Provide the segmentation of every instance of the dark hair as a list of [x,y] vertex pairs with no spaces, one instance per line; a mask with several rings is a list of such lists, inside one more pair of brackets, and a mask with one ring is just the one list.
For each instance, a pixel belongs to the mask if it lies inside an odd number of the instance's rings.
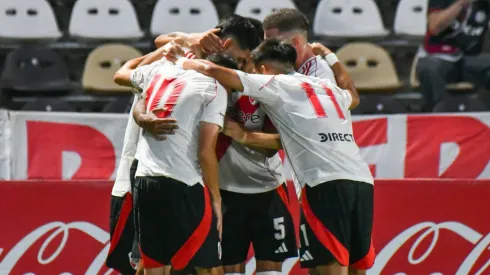
[[263,22],[263,29],[270,29],[277,28],[281,32],[285,32],[293,30],[309,31],[309,21],[305,15],[299,11],[295,9],[287,8],[282,8],[284,9],[279,9],[273,12],[266,16]]
[[248,17],[247,18],[256,29],[257,33],[259,37],[261,43],[264,39],[264,35],[265,36],[262,22],[259,20],[254,18]]
[[246,18],[239,15],[231,15],[220,22],[216,27],[222,30],[217,34],[221,38],[230,38],[236,41],[239,47],[243,50],[252,50],[256,48],[260,43],[260,39],[255,26]]
[[238,70],[238,64],[235,59],[230,56],[222,54],[211,54],[206,57],[206,60],[210,61],[216,64],[217,65],[225,67],[231,69]]
[[251,56],[253,61],[256,65],[266,61],[275,61],[284,64],[290,65],[294,67],[296,62],[297,54],[295,48],[291,44],[285,43],[275,39],[266,39],[253,51]]

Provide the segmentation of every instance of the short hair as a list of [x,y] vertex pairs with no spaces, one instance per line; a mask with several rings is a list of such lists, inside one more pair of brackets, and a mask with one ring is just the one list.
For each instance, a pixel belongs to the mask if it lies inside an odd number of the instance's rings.
[[281,32],[285,32],[294,30],[309,31],[309,21],[305,15],[299,11],[295,9],[289,8],[283,8],[275,11],[266,16],[263,22],[263,29],[271,29],[276,28]]
[[253,51],[251,55],[253,61],[255,65],[268,61],[273,61],[292,66],[294,68],[297,56],[297,53],[295,49],[292,45],[288,43],[282,42],[276,39],[266,39]]
[[230,38],[237,42],[238,46],[243,50],[252,50],[256,48],[260,43],[260,39],[255,26],[246,18],[236,14],[228,17],[223,20],[215,27],[221,29],[217,35],[221,38]]
[[256,29],[258,35],[259,35],[260,41],[261,43],[264,39],[264,35],[265,36],[262,22],[259,20],[251,17],[247,17],[251,23]]
[[238,64],[236,60],[232,57],[228,55],[220,54],[211,54],[206,57],[206,60],[210,61],[217,65],[225,67],[230,69],[237,70],[238,70]]

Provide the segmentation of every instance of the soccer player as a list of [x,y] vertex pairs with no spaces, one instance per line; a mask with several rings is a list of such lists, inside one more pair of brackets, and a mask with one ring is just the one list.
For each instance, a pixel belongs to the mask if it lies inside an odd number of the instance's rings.
[[[242,145],[225,136],[221,136],[218,140],[218,153],[220,169],[220,186],[224,209],[223,218],[223,235],[222,244],[224,269],[227,274],[245,274],[245,265],[250,244],[254,247],[256,262],[256,275],[270,275],[281,274],[282,264],[286,259],[297,256],[296,241],[291,213],[289,211],[289,201],[284,178],[282,174],[282,164],[276,150],[267,151]],[[266,116],[264,111],[254,99],[238,93],[232,93],[229,98],[228,114],[231,118],[252,131],[277,132]],[[225,21],[217,27],[226,34],[232,26]],[[249,35],[248,37],[237,37],[237,41],[246,40],[249,45],[253,38]],[[255,21],[256,28],[263,30],[259,21]],[[236,15],[231,17],[240,20],[247,20],[240,16]],[[186,35],[181,33],[177,37],[188,39]],[[190,44],[182,43],[191,48]]]
[[[173,116],[179,120],[179,130],[164,142],[156,140],[144,133],[138,147],[139,164],[136,172],[135,197],[135,212],[142,259],[146,275],[163,274],[165,265],[170,262],[177,271],[189,265],[196,267],[198,274],[221,274],[219,234],[221,234],[221,198],[218,185],[218,169],[215,149],[217,137],[223,122],[226,110],[227,98],[226,90],[213,79],[204,76],[195,72],[187,72],[179,69],[165,61],[161,61],[135,69],[134,64],[130,60],[116,73],[115,82],[121,85],[132,85],[144,90],[145,104],[148,112],[160,107],[159,117]],[[212,56],[211,61],[237,69],[235,61],[224,56]]]
[[[308,43],[308,38],[309,22],[306,16],[296,9],[284,8],[275,11],[265,17],[263,23],[264,30],[266,39],[272,38],[287,42],[295,47],[297,54],[297,58],[295,62],[295,67],[298,73],[318,77],[325,79],[328,79],[335,84],[336,80],[333,72],[326,60],[320,55],[316,55],[315,49],[312,45]],[[316,44],[318,48],[320,44]]]
[[[125,133],[121,157],[116,174],[116,179],[111,194],[110,225],[111,245],[106,262],[107,266],[126,275],[134,274],[139,275],[143,275],[143,269],[141,265],[138,265],[139,258],[139,252],[134,227],[132,190],[134,186],[134,178],[138,162],[135,156],[137,143],[141,132],[131,114],[136,104],[141,95],[135,95],[135,99],[132,106]],[[138,123],[151,131],[155,139],[160,140],[164,140],[166,136],[172,134],[178,128],[174,119],[170,118],[157,118],[153,112],[149,112],[137,117]],[[147,55],[140,58],[137,61],[140,66],[150,63],[154,60]]]
[[[216,79],[224,85],[256,99],[265,110],[279,132],[285,152],[299,181],[304,187],[302,192],[301,251],[301,267],[309,268],[320,274],[362,274],[374,264],[374,251],[371,241],[373,210],[373,179],[367,164],[361,157],[353,136],[351,120],[344,114],[359,105],[359,96],[355,88],[341,89],[330,81],[302,75],[295,72],[295,67],[297,56],[293,46],[274,40],[265,40],[252,54],[255,70],[264,75],[254,75],[227,69],[202,60],[191,60],[179,59],[176,63],[187,69],[195,70]],[[271,138],[268,147],[278,148],[277,139]],[[261,139],[260,145],[264,146],[266,139]]]
[[[116,180],[113,188],[111,202],[111,243],[114,247],[110,251],[107,261],[108,266],[126,274],[132,274],[128,260],[128,254],[132,254],[132,261],[138,261],[133,257],[138,251],[131,252],[131,245],[134,234],[132,209],[122,212],[123,216],[119,219],[122,206],[132,201],[130,179],[135,178],[129,174],[130,167],[137,167],[136,150],[141,133],[141,127],[156,140],[165,140],[168,135],[173,135],[178,127],[174,118],[159,118],[153,113],[161,110],[156,109],[152,112],[146,112],[144,102],[137,93],[130,112],[135,115],[129,117],[124,138],[124,144],[116,175]],[[188,39],[198,40],[205,44],[209,41],[217,38],[219,42],[214,44],[221,45],[221,39],[213,33],[219,31],[219,36],[223,38],[223,46],[219,50],[236,57],[245,63],[252,49],[259,45],[257,39],[253,39],[255,30],[238,16],[231,16],[220,23],[219,28],[203,34],[185,35]],[[174,33],[169,35],[157,37],[156,44],[162,46],[170,41],[181,39],[183,34]],[[148,64],[161,57],[157,51],[138,60],[140,65]],[[114,232],[123,232],[123,235],[112,236]],[[125,209],[130,209],[128,204]],[[116,225],[119,229],[115,231]]]

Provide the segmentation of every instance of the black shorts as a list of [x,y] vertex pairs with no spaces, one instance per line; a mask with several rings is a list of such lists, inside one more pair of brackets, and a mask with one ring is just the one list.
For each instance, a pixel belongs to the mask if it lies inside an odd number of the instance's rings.
[[249,248],[251,243],[253,246],[256,260],[266,261],[281,262],[288,258],[295,257],[298,255],[294,226],[291,214],[289,210],[289,199],[287,193],[286,185],[284,184],[274,190],[262,193],[252,194],[245,194],[232,192],[221,190],[223,206],[223,233],[222,238],[223,260],[223,265],[233,265],[246,262]]
[[192,186],[167,177],[137,177],[134,191],[135,213],[139,235],[140,249],[143,267],[148,268],[160,267],[170,263],[174,269],[179,270],[188,266],[208,268],[221,266],[221,250],[218,232],[216,228],[216,219],[212,209],[211,200],[208,190],[198,183]]
[[[123,197],[111,196],[110,223],[110,247],[106,262],[107,266],[125,275],[134,274],[138,263],[137,258],[139,258],[139,252],[137,248],[137,242],[134,225],[133,204],[133,197],[130,192]],[[131,185],[131,189],[134,184],[134,177],[136,170],[138,161],[134,160],[130,169]]]
[[337,180],[323,183],[314,187],[305,186],[302,192],[301,203],[302,209],[301,213],[300,236],[301,241],[300,254],[301,268],[311,268],[329,264],[335,261],[344,266],[349,266],[361,270],[366,270],[372,267],[374,263],[375,254],[371,238],[373,221],[373,208],[374,188],[371,184],[347,180]]

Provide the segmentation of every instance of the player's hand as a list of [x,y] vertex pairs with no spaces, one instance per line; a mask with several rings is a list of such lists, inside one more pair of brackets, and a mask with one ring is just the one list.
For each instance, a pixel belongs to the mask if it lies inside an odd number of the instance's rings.
[[319,55],[324,57],[333,52],[328,48],[320,43],[316,42],[313,43],[310,43],[311,48],[312,48],[315,55]]
[[213,199],[212,203],[212,207],[215,215],[217,219],[217,229],[219,233],[219,237],[221,241],[222,237],[222,222],[223,218],[222,211],[222,203],[221,198],[217,199]]
[[151,135],[157,140],[163,141],[167,139],[167,135],[173,135],[178,128],[177,121],[172,118],[158,118],[156,114],[162,111],[162,109],[156,109],[151,112],[144,114],[140,115],[138,119],[138,125]]
[[193,42],[190,47],[194,50],[201,49],[203,52],[207,54],[212,53],[218,53],[222,51],[224,49],[221,40],[217,35],[217,33],[222,29],[216,28],[203,33],[193,34],[192,36]]
[[232,119],[228,117],[225,117],[223,129],[223,134],[232,138],[238,142],[240,143],[244,143],[246,139],[246,131],[244,127],[240,124]]
[[461,5],[466,7],[467,6],[474,2],[476,0],[459,0],[459,4],[461,4]]
[[185,56],[185,53],[180,44],[179,41],[173,41],[164,46],[163,55],[168,61],[172,62],[176,62],[176,60],[180,57]]

